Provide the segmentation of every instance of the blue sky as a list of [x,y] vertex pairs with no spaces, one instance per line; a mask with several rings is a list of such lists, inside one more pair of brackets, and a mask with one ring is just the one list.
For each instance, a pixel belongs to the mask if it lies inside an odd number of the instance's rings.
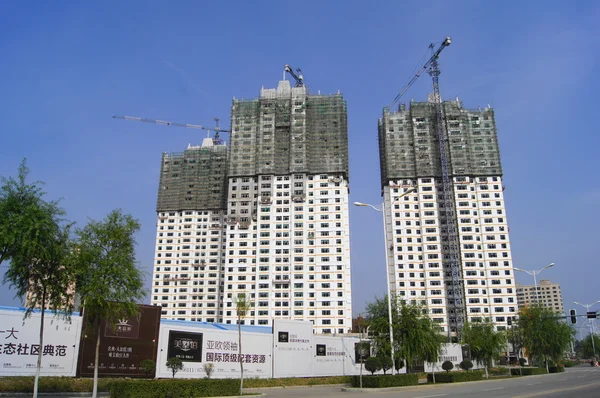
[[[315,91],[344,93],[348,106],[351,201],[380,203],[377,118],[405,84],[430,43],[452,36],[452,45],[441,54],[441,89],[444,99],[460,97],[466,107],[495,107],[504,170],[506,202],[515,267],[535,269],[555,261],[557,265],[541,275],[561,284],[567,309],[574,300],[589,303],[600,299],[599,234],[600,184],[597,153],[600,142],[597,119],[599,83],[600,5],[592,1],[564,2],[404,1],[202,2],[198,1],[56,2],[0,2],[0,111],[2,138],[0,149],[0,175],[14,175],[22,158],[27,156],[33,178],[45,181],[48,198],[61,198],[70,218],[83,227],[88,217],[100,219],[113,208],[123,208],[142,222],[137,256],[143,268],[151,272],[155,235],[155,207],[161,153],[182,151],[189,143],[200,144],[203,132],[111,119],[114,113],[209,125],[216,115],[227,128],[232,97],[256,98],[261,86],[276,87],[285,64],[303,68],[305,82]],[[385,285],[381,216],[362,208],[352,208],[351,223],[354,313],[362,311],[367,301],[382,295]],[[424,100],[432,84],[425,74],[403,98]],[[10,290],[0,290],[0,305],[14,304]],[[529,275],[518,275],[521,282],[531,283]]]

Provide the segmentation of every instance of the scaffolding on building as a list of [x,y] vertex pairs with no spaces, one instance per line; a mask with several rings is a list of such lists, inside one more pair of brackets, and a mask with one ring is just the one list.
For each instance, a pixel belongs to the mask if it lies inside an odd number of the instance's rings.
[[249,100],[233,100],[231,116],[232,129],[230,143],[231,152],[229,170],[229,177],[264,175],[285,175],[297,173],[316,174],[340,174],[348,179],[348,145],[346,103],[341,94],[325,95],[310,95],[305,87],[290,87],[289,81],[279,81],[278,89],[262,89],[260,98]]
[[[438,178],[442,175],[438,144],[436,135],[437,127],[435,108],[431,102],[411,102],[408,108],[402,106],[395,112],[384,110],[378,124],[382,188],[391,180],[422,178]],[[443,102],[446,123],[447,141],[451,176],[502,176],[502,170],[493,108],[488,107],[484,109],[464,109],[460,100]]]
[[[226,203],[227,146],[223,145],[213,145],[209,142],[207,145],[197,146],[190,146],[182,153],[163,154],[162,158],[157,205],[157,212],[189,210],[210,209],[218,210],[225,209]],[[205,138],[206,143],[208,139],[212,142],[211,138]]]

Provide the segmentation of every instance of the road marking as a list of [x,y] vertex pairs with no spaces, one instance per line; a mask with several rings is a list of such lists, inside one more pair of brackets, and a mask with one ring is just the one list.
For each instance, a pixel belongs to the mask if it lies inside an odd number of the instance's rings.
[[434,397],[445,396],[449,394],[437,394],[435,395],[431,395],[415,397],[416,398],[430,398]]
[[481,391],[487,391],[500,390],[505,388],[502,387],[498,387],[500,388],[496,388],[484,389]]
[[585,375],[581,375],[583,376],[578,376],[578,378],[583,378],[587,376]]
[[531,384],[526,384],[531,386],[534,385],[538,385],[543,383],[529,383]]

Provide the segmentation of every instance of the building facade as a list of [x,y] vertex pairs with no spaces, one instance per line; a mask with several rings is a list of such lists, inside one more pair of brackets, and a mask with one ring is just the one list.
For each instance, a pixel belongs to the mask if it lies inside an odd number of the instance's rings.
[[539,302],[539,304],[557,313],[564,313],[564,305],[560,285],[552,282],[549,280],[541,280],[537,286],[537,295],[536,292],[536,286],[532,285],[522,285],[516,282],[517,299],[519,308],[529,306]]
[[[200,147],[189,148],[184,154],[164,156],[157,210],[159,215],[152,303],[164,306],[163,316],[175,319],[230,323],[237,323],[235,298],[244,293],[254,305],[242,322],[252,325],[269,325],[277,318],[312,321],[316,333],[345,333],[351,329],[351,294],[348,201],[348,149],[346,104],[342,95],[310,95],[305,87],[292,87],[284,80],[274,89],[262,89],[259,98],[250,100],[234,100],[232,105],[230,148],[208,142]],[[193,159],[210,169],[188,171],[190,181],[179,168]],[[216,169],[213,160],[226,167]]]
[[189,146],[183,153],[163,154],[157,204],[157,232],[152,287],[151,304],[163,307],[161,317],[169,319],[212,322],[222,322],[222,303],[224,274],[226,235],[224,220],[225,214],[227,159],[227,149],[225,145],[215,145],[214,140],[206,137],[201,146]]
[[[379,133],[382,192],[386,222],[390,291],[402,300],[425,306],[431,318],[449,335],[456,333],[458,327],[466,321],[490,318],[499,329],[505,329],[508,317],[516,315],[517,303],[510,244],[503,192],[502,171],[493,109],[465,109],[458,100],[442,103],[446,121],[444,142],[451,186],[451,209],[444,208],[442,169],[435,108],[433,102],[412,102],[408,108],[402,106],[396,111],[385,110],[378,126]],[[453,239],[449,234],[448,217],[453,217],[457,241],[459,282],[458,293],[453,287],[458,279],[452,277],[448,248]]]

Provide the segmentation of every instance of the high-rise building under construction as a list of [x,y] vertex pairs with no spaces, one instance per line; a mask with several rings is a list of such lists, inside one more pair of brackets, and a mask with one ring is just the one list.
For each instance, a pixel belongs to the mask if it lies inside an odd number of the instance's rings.
[[287,318],[313,321],[315,333],[343,333],[351,329],[351,292],[348,209],[348,152],[346,104],[341,94],[313,96],[302,83],[292,88],[289,81],[281,80],[276,89],[262,89],[258,99],[234,100],[232,105],[230,148],[207,141],[200,147],[191,147],[182,154],[163,156],[158,206],[158,223],[152,303],[163,306],[163,317],[186,320],[237,323],[235,298],[244,293],[253,304],[244,322],[253,325],[271,325],[274,318]]
[[[445,209],[442,164],[435,103],[431,102],[411,102],[408,109],[402,104],[396,112],[385,109],[378,123],[382,195],[384,199],[388,273],[390,291],[400,299],[426,307],[431,318],[450,336],[466,321],[490,318],[500,330],[507,325],[507,318],[516,315],[517,304],[510,245],[503,193],[502,171],[493,109],[465,109],[459,101],[446,101],[441,104],[445,117],[444,138],[446,165],[451,184],[452,208]],[[459,278],[453,278],[449,247],[453,239],[457,239]],[[448,223],[456,225],[457,237],[449,236]]]

